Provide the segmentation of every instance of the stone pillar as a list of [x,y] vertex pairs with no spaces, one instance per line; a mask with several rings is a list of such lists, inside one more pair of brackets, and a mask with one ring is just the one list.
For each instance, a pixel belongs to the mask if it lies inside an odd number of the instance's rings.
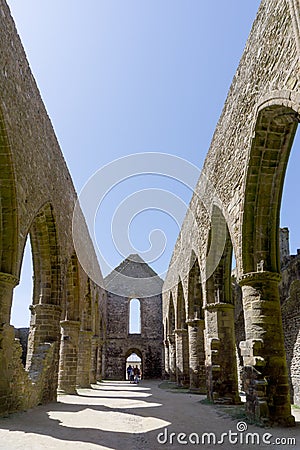
[[13,293],[13,289],[18,283],[17,278],[10,274],[0,272],[0,414],[5,414],[9,412],[11,406],[13,383],[11,369],[11,362],[13,358],[14,338],[15,338],[14,327],[10,325],[10,317]]
[[93,332],[88,330],[80,330],[79,335],[79,347],[78,360],[77,377],[77,381],[76,383],[78,387],[90,387],[90,381],[91,359],[91,344],[92,340]]
[[[62,308],[58,305],[50,304],[38,304],[30,306],[31,312],[31,316],[26,363],[26,369],[29,373],[30,379],[34,382],[42,383],[41,388],[41,402],[56,401],[57,394],[58,378],[59,355],[60,333],[60,320]],[[51,360],[46,360],[47,354],[51,351]]]
[[235,403],[239,402],[238,390],[237,371],[234,325],[234,305],[226,303],[213,303],[206,305],[205,310],[206,334],[206,352],[207,388],[208,398],[215,402],[219,402]]
[[100,339],[99,340],[98,357],[97,362],[96,381],[101,381],[103,377],[103,341],[104,340]]
[[240,343],[244,364],[244,388],[246,392],[246,406],[248,414],[264,422],[269,421],[283,425],[294,425],[294,418],[291,413],[288,376],[284,343],[278,285],[280,278],[280,274],[262,271],[245,274],[239,281],[242,288],[245,326],[246,341]]
[[165,363],[164,378],[167,379],[170,377],[170,361],[169,346],[169,342],[167,338],[164,342],[164,351]]
[[176,381],[176,351],[175,336],[174,334],[170,334],[168,335],[169,349],[169,367],[170,381]]
[[10,318],[12,302],[13,292],[14,287],[20,282],[15,276],[6,273],[0,272],[0,326],[6,324],[10,325]]
[[45,343],[60,342],[60,320],[62,308],[58,305],[48,304],[37,304],[30,306],[31,314],[30,327],[28,339],[28,346],[26,364],[26,370],[30,371],[33,361],[34,356],[38,353],[38,349],[40,345]]
[[188,354],[189,356],[188,341],[188,330],[184,329],[175,329],[176,355],[176,381],[179,386],[189,386],[189,361]]
[[77,321],[65,320],[60,322],[62,334],[61,338],[60,353],[59,369],[58,388],[61,393],[72,394],[76,394],[76,382],[78,358],[78,345],[80,324],[81,323]]
[[190,390],[195,393],[199,393],[203,394],[207,392],[206,385],[205,351],[204,334],[205,323],[203,319],[192,319],[187,321],[188,327],[189,356],[190,385]]
[[97,367],[98,361],[99,341],[99,336],[95,335],[91,337],[91,362],[90,379],[90,383],[95,384],[96,384],[97,380]]

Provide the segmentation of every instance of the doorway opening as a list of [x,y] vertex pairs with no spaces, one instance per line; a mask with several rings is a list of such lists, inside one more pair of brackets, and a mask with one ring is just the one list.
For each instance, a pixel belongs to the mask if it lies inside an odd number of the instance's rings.
[[128,371],[129,366],[133,367],[131,368],[135,368],[137,367],[140,371],[141,377],[142,375],[142,358],[134,351],[132,351],[126,359],[126,375],[125,379],[128,380],[129,380],[129,376]]

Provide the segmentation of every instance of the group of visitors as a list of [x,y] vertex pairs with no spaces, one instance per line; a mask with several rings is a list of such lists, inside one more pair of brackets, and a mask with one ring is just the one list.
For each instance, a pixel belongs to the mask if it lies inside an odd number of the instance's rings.
[[141,379],[141,372],[138,366],[136,364],[136,367],[132,367],[130,364],[127,369],[128,380],[132,383],[138,384]]

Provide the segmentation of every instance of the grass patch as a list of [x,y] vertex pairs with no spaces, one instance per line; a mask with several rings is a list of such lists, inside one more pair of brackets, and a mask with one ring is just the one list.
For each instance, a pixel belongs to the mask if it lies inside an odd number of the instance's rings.
[[178,386],[175,382],[163,381],[163,382],[159,384],[159,388],[166,390],[170,391],[168,392],[185,393],[190,393],[189,388],[185,388]]

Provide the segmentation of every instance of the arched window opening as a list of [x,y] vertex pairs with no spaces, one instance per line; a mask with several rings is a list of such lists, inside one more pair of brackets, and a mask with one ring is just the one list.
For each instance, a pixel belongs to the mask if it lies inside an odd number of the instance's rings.
[[209,244],[209,251],[207,252],[206,271],[206,302],[211,304],[220,303],[233,303],[231,281],[233,258],[233,248],[228,228],[222,212],[215,204],[213,210]]
[[129,334],[141,334],[141,309],[140,300],[135,298],[130,300],[129,307]]
[[32,253],[30,240],[27,236],[26,244],[24,249],[22,265],[19,285],[14,290],[11,314],[11,325],[13,325],[15,329],[15,337],[20,340],[20,343],[22,347],[22,361],[24,365],[26,361],[27,347],[29,329],[30,317],[31,316],[29,307],[32,303],[33,293],[33,272]]
[[190,271],[189,276],[188,299],[188,315],[189,319],[204,319],[203,305],[203,301],[202,286],[201,280],[200,269],[197,257],[193,253],[193,260],[195,257],[195,261]]

